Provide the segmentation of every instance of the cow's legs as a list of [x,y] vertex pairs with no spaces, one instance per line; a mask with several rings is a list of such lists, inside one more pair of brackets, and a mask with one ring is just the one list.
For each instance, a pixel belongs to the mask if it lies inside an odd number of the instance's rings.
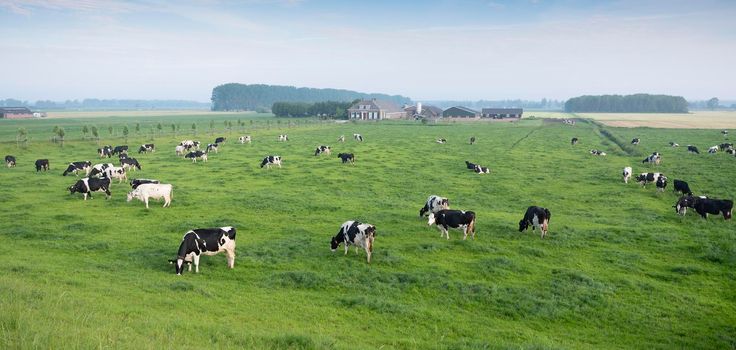
[[345,251],[344,255],[347,255],[349,250],[349,246],[348,245],[346,241],[344,245],[345,245],[344,249],[345,247]]
[[193,260],[195,267],[195,273],[198,273],[199,271],[198,266],[199,268],[199,265],[200,255],[194,255]]
[[233,267],[234,269],[235,254],[234,250],[226,250],[226,252],[228,267],[232,269]]
[[146,206],[146,209],[149,209],[149,199],[148,197],[144,197],[144,202]]
[[[87,193],[83,193],[84,198],[85,202],[87,199]],[[91,194],[90,197],[91,199]]]

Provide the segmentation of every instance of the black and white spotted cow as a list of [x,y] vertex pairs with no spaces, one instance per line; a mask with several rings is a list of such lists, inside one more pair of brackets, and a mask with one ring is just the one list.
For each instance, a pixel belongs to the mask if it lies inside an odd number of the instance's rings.
[[5,161],[6,165],[8,168],[15,167],[16,165],[16,159],[14,156],[10,155],[6,155],[5,157]]
[[345,142],[345,137],[346,136],[342,135],[338,137],[337,141],[340,142]]
[[167,207],[170,206],[173,195],[173,186],[170,184],[158,184],[149,183],[145,184],[141,184],[127,194],[127,201],[130,202],[133,198],[138,199],[144,202],[147,210],[149,208],[149,199],[164,199],[164,203],[163,207]]
[[633,171],[634,170],[630,167],[625,167],[623,170],[622,174],[624,182],[627,183],[629,182],[627,181],[631,178]]
[[449,241],[449,228],[458,229],[462,230],[464,234],[464,241],[470,233],[472,238],[475,239],[475,227],[476,217],[474,212],[470,211],[444,209],[434,213],[430,213],[428,220],[428,225],[430,226],[436,224],[441,233],[441,237],[446,236]]
[[215,144],[208,144],[206,148],[205,152],[209,153],[209,152],[213,151],[216,153],[218,153],[219,144],[217,143],[213,143]]
[[468,162],[470,161],[465,161],[467,169],[474,170],[476,166],[476,164],[472,163]]
[[227,258],[227,264],[230,269],[234,269],[236,242],[236,228],[228,226],[216,228],[203,228],[191,230],[184,235],[175,260],[169,260],[169,262],[175,265],[175,271],[177,275],[181,275],[184,269],[184,263],[189,264],[189,271],[191,271],[191,264],[193,263],[195,267],[195,272],[198,273],[199,260],[201,255],[215,255],[223,251]]
[[713,154],[717,153],[719,149],[718,150],[718,146],[713,146],[709,148],[708,151],[709,154]]
[[663,175],[660,175],[657,179],[655,185],[656,183],[657,191],[660,192],[664,192],[667,186],[667,177]]
[[331,150],[330,146],[322,145],[321,145],[316,148],[315,153],[314,155],[317,156],[321,154],[325,154],[329,155],[331,154]]
[[139,185],[146,184],[159,184],[160,182],[159,180],[151,179],[131,179],[130,184],[132,189],[136,189]]
[[71,185],[68,189],[70,192],[70,194],[78,193],[82,193],[84,197],[84,200],[86,200],[88,195],[92,200],[92,192],[103,192],[106,194],[106,198],[110,198],[111,196],[110,188],[111,180],[110,178],[97,178],[87,177],[76,181],[75,184]]
[[284,134],[283,135],[279,135],[278,137],[278,141],[289,141],[288,136],[289,135]]
[[190,152],[184,157],[188,159],[192,159],[192,163],[196,163],[197,158],[200,158],[203,162],[207,162],[208,156],[206,152],[200,150],[196,150],[198,151]]
[[250,143],[252,142],[252,139],[250,135],[243,135],[245,136],[240,136],[238,140],[241,144]]
[[679,144],[674,142],[669,142],[669,145],[674,148],[677,147],[679,147]]
[[633,138],[631,142],[632,145],[638,145],[640,142],[640,138]]
[[343,164],[347,163],[351,163],[353,166],[355,162],[355,158],[353,153],[340,153],[336,156],[341,159]]
[[272,165],[278,165],[279,168],[281,168],[281,163],[282,161],[281,156],[275,155],[272,155],[264,157],[260,165],[261,168],[265,167],[269,169],[270,169]]
[[723,143],[719,145],[720,150],[726,151],[727,150],[732,150],[733,148],[733,143]]
[[122,151],[118,154],[119,160],[128,159],[129,157],[127,151]]
[[140,146],[138,151],[139,155],[141,153],[155,152],[155,145],[153,144],[144,144]]
[[444,144],[448,141],[444,138],[439,138],[435,141],[437,142],[435,143]]
[[356,141],[362,142],[363,140],[363,136],[360,134],[353,134],[355,142]]
[[688,152],[694,154],[699,154],[699,151],[697,147],[692,145],[688,145],[687,148],[688,148]]
[[728,134],[728,130],[722,130],[721,133],[722,135],[727,136]]
[[92,165],[90,161],[82,161],[80,162],[75,162],[69,163],[69,165],[62,175],[65,176],[70,173],[74,173],[76,177],[79,171],[83,171],[85,172],[85,176],[88,176],[91,170]]
[[109,145],[106,145],[101,148],[98,148],[98,154],[100,158],[104,158],[105,157],[110,158],[112,155],[113,148]]
[[198,150],[200,146],[200,142],[199,141],[189,140],[182,140],[179,145],[184,147],[187,150],[196,149]]
[[421,208],[419,212],[419,216],[422,217],[429,213],[435,213],[441,210],[445,209],[449,209],[449,200],[446,198],[434,195],[430,195],[427,200],[423,208]]
[[48,159],[39,159],[35,161],[36,172],[37,171],[38,172],[42,170],[46,171],[50,170],[50,166],[49,161]]
[[647,157],[643,160],[642,159],[642,163],[648,163],[658,165],[661,163],[661,156],[659,152],[654,152],[653,154]]
[[370,263],[376,231],[376,227],[370,224],[366,224],[356,221],[346,221],[341,227],[337,234],[331,239],[331,251],[336,251],[340,244],[344,244],[345,254],[346,256],[348,254],[350,244],[356,246],[356,252],[358,246],[365,249],[367,257],[367,262]]
[[474,136],[471,136],[470,141],[470,145],[473,145],[475,143],[476,139]]
[[489,174],[491,171],[488,167],[484,167],[480,165],[476,164],[474,168],[474,172],[480,175],[481,174]]
[[646,186],[647,183],[651,183],[656,182],[659,177],[664,174],[656,173],[642,173],[636,177],[636,181],[640,183],[642,186]]
[[595,149],[591,150],[590,149],[590,154],[598,156],[606,156],[606,153],[602,151]]
[[113,155],[117,154],[123,151],[126,151],[127,153],[128,147],[127,145],[123,145],[121,146],[115,146],[112,152],[112,156]]
[[678,201],[675,206],[676,211],[681,215],[684,215],[687,207],[694,208],[696,211],[703,219],[707,219],[707,214],[722,214],[725,220],[731,219],[733,206],[733,200],[723,200],[710,198],[687,196],[683,196]]
[[136,170],[134,169],[142,170],[141,166],[137,160],[138,159],[132,158],[127,158],[125,159],[121,159],[120,162],[121,166],[127,170],[127,169]]
[[111,163],[101,163],[99,164],[95,164],[92,168],[89,173],[89,177],[94,177],[96,176],[102,178],[110,178],[111,176],[110,170],[115,166]]
[[571,145],[576,145],[578,143],[579,139],[577,137],[573,137],[571,140]]
[[726,152],[728,154],[736,156],[736,149],[730,148],[732,149],[727,149]]
[[689,187],[689,184],[685,181],[684,181],[676,179],[673,182],[673,191],[676,192],[680,192],[684,195],[687,195],[692,196],[692,192]]
[[523,232],[531,226],[534,231],[537,228],[539,228],[541,232],[541,238],[545,237],[548,231],[548,227],[551,216],[550,211],[546,208],[535,206],[529,206],[525,213],[524,217],[519,223],[519,232]]
[[118,183],[121,183],[128,180],[127,176],[126,169],[122,167],[113,167],[109,169],[108,174],[109,174],[111,179],[119,179]]
[[215,139],[215,143],[218,144],[224,143],[226,140],[226,138],[224,137],[218,137]]

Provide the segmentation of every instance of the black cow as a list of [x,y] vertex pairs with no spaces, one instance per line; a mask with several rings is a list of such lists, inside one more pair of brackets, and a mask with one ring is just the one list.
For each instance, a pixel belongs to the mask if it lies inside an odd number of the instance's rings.
[[189,271],[191,271],[191,263],[193,262],[195,266],[195,272],[198,273],[199,260],[201,255],[215,255],[221,252],[225,252],[227,259],[227,264],[230,269],[234,268],[236,241],[236,229],[233,227],[228,227],[194,229],[187,232],[184,236],[181,243],[175,260],[169,260],[170,263],[175,264],[175,271],[177,275],[181,275],[183,271],[184,263],[189,264]]
[[92,200],[92,192],[105,192],[106,198],[110,198],[111,194],[110,190],[111,178],[89,178],[83,178],[79,180],[74,184],[69,187],[70,194],[74,194],[76,192],[84,194],[84,200],[86,200],[88,195]]
[[663,175],[661,175],[657,178],[656,182],[656,186],[658,191],[663,193],[667,186],[667,177]]
[[5,157],[5,161],[6,165],[8,168],[17,166],[16,165],[16,159],[14,156],[10,155],[6,155]]
[[475,221],[476,217],[474,212],[468,211],[445,209],[447,210],[441,210],[436,213],[430,213],[428,221],[428,225],[436,224],[441,233],[441,237],[446,236],[449,241],[449,228],[462,229],[464,234],[464,240],[466,239],[469,232],[474,240],[475,234]]
[[207,162],[208,156],[206,152],[199,150],[193,152],[189,152],[185,157],[186,158],[192,159],[192,162],[195,163],[197,158],[201,158],[202,161]]
[[694,208],[696,211],[702,218],[707,219],[707,214],[722,214],[725,220],[729,220],[732,216],[733,200],[724,200],[702,197],[684,196],[680,198],[675,206],[676,211],[682,215],[684,215],[686,207]]
[[465,161],[467,169],[474,170],[476,166],[476,164],[472,163],[468,162],[470,161]]
[[356,221],[346,221],[341,227],[337,234],[331,240],[331,251],[336,251],[340,244],[344,244],[345,251],[345,255],[347,255],[350,245],[360,246],[365,249],[367,257],[367,262],[370,263],[374,239],[376,234],[376,228],[374,225],[366,224]]
[[98,150],[97,150],[100,157],[101,158],[108,157],[109,159],[112,155],[112,146],[108,145],[106,145],[102,147],[104,148],[98,148]]
[[633,138],[631,142],[632,145],[638,145],[640,143],[640,139],[638,138]]
[[675,179],[673,185],[674,186],[673,191],[676,192],[680,192],[684,195],[687,195],[692,196],[692,192],[689,187],[689,184],[686,182],[681,180]]
[[260,165],[261,168],[266,167],[270,170],[271,165],[278,165],[280,169],[281,165],[281,157],[276,155],[273,155],[269,156],[265,156]]
[[427,200],[423,208],[421,208],[419,212],[419,216],[422,217],[429,212],[430,213],[434,213],[440,210],[445,209],[449,209],[449,200],[446,198],[434,195],[430,195]]
[[127,158],[125,159],[121,159],[120,162],[121,167],[125,168],[126,170],[128,169],[132,169],[132,170],[136,169],[141,170],[141,166],[137,160],[138,159],[132,158]]
[[226,139],[225,137],[217,137],[215,141],[216,144],[224,143]]
[[688,145],[687,148],[688,148],[688,152],[696,154],[699,154],[699,151],[697,147],[696,146]]
[[35,161],[35,164],[37,172],[41,171],[42,170],[46,171],[50,170],[49,160],[47,159],[39,159]]
[[573,137],[571,140],[571,145],[576,145],[578,143],[579,139],[577,137]]
[[138,151],[139,155],[141,153],[155,152],[155,145],[153,144],[144,144],[140,146]]
[[78,172],[79,171],[85,171],[85,175],[88,175],[90,171],[92,166],[91,161],[83,161],[81,162],[73,162],[69,164],[68,168],[64,171],[63,176],[65,176],[69,173],[74,173],[76,177]]
[[541,232],[541,238],[544,238],[548,231],[548,226],[551,216],[550,211],[546,208],[535,206],[529,206],[525,213],[524,217],[519,223],[519,232],[522,232],[527,229],[530,225],[534,231],[537,228],[539,228]]
[[470,145],[473,145],[475,143],[476,139],[474,136],[471,136],[470,141]]
[[127,145],[123,145],[121,146],[115,146],[112,152],[112,156],[113,155],[117,154],[123,151],[126,151],[127,153],[128,147]]
[[132,179],[130,182],[132,189],[136,189],[139,185],[146,184],[159,184],[160,182],[159,180],[149,179]]
[[355,159],[354,154],[352,153],[341,153],[336,156],[341,159],[343,164],[348,162],[354,165]]

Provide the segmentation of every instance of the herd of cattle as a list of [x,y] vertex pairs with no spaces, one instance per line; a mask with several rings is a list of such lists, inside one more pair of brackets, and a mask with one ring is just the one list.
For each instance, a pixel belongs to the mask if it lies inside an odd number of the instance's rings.
[[[93,192],[104,192],[109,199],[112,180],[127,181],[127,172],[143,169],[137,159],[129,157],[127,145],[113,147],[108,145],[98,149],[98,154],[102,159],[118,155],[120,166],[115,166],[111,163],[93,164],[89,161],[70,162],[62,176],[84,172],[85,176],[67,188],[71,194],[81,193],[85,201]],[[195,271],[199,272],[199,259],[201,255],[214,255],[223,251],[227,257],[228,268],[233,268],[235,259],[235,241],[236,229],[232,227],[193,229],[185,233],[175,259],[169,261],[175,265],[175,273],[179,275],[184,271],[184,264],[195,266]],[[428,226],[436,225],[440,232],[440,236],[449,239],[449,229],[455,229],[463,231],[463,239],[475,238],[476,214],[472,211],[449,209],[449,199],[431,194],[419,212],[420,217],[428,216]],[[732,201],[693,195],[687,182],[675,179],[673,184],[675,192],[682,192],[681,196],[673,206],[678,214],[685,215],[687,208],[692,208],[705,219],[708,214],[722,214],[726,220],[731,219]],[[351,245],[365,249],[368,263],[370,263],[377,226],[352,220],[342,224],[337,234],[332,238],[330,246],[333,252],[343,243],[346,255]],[[153,179],[131,179],[131,190],[127,195],[127,202],[137,198],[149,208],[149,199],[164,199],[164,207],[170,206],[173,195],[173,186]],[[200,150],[201,142],[193,140],[183,140],[175,148],[175,154],[195,162],[199,159],[206,162],[208,153],[217,152],[221,144],[225,142],[225,137],[218,137],[213,144],[207,144],[205,150]],[[534,230],[539,229],[542,239],[547,235],[551,213],[549,209],[530,205],[519,223],[519,233],[530,227]],[[648,172],[636,175],[635,180],[644,186],[653,182],[659,191],[665,191],[669,179],[662,173]],[[259,167],[281,166],[281,156],[270,155],[263,158]],[[491,169],[465,160],[467,168],[479,174],[489,174]],[[709,148],[709,154],[722,150],[735,154],[732,143],[725,143]],[[35,163],[37,172],[50,170],[49,159],[38,159]],[[654,152],[641,162],[660,165],[661,153]],[[339,153],[338,157],[345,163],[354,164],[355,156],[351,153]],[[139,155],[155,151],[155,144],[143,144],[138,149]],[[315,149],[314,155],[331,154],[331,146],[321,145]],[[622,174],[624,182],[628,183],[633,175],[633,167],[625,167]],[[8,154],[5,158],[7,167],[16,167],[16,158]],[[238,138],[239,144],[252,143],[250,134]],[[278,141],[283,142],[289,141],[288,135],[278,135]],[[363,142],[362,134],[353,134],[354,141]],[[591,149],[590,154],[605,156],[605,152]],[[688,152],[699,153],[697,147],[689,145]],[[570,143],[575,146],[580,140],[575,136]],[[641,140],[635,137],[631,143],[637,146]],[[339,143],[346,141],[343,135],[338,138]],[[446,143],[447,139],[441,138],[436,143]],[[475,137],[471,137],[470,144],[475,144]],[[671,142],[669,146],[678,147],[677,143]]]

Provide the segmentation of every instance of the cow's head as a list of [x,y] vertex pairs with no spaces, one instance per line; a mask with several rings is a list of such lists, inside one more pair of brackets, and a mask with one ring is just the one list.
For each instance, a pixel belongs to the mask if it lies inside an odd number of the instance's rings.
[[441,207],[444,209],[449,209],[449,200],[447,198],[443,198],[440,202]]
[[528,228],[529,224],[526,220],[522,219],[519,223],[519,232],[522,232]]
[[68,189],[70,192],[70,194],[72,194],[76,192],[77,190],[77,183],[75,183],[75,184],[68,187]]
[[338,237],[333,237],[330,242],[331,250],[332,252],[336,251],[339,246],[340,242],[337,238]]
[[136,191],[132,191],[127,194],[127,202],[129,202],[135,197],[134,192]]
[[435,224],[436,220],[435,213],[430,213],[430,214],[428,218],[428,226]]
[[687,209],[685,208],[689,207],[693,207],[694,206],[695,198],[691,196],[683,196],[678,199],[678,201],[673,207],[679,215],[685,215]]

